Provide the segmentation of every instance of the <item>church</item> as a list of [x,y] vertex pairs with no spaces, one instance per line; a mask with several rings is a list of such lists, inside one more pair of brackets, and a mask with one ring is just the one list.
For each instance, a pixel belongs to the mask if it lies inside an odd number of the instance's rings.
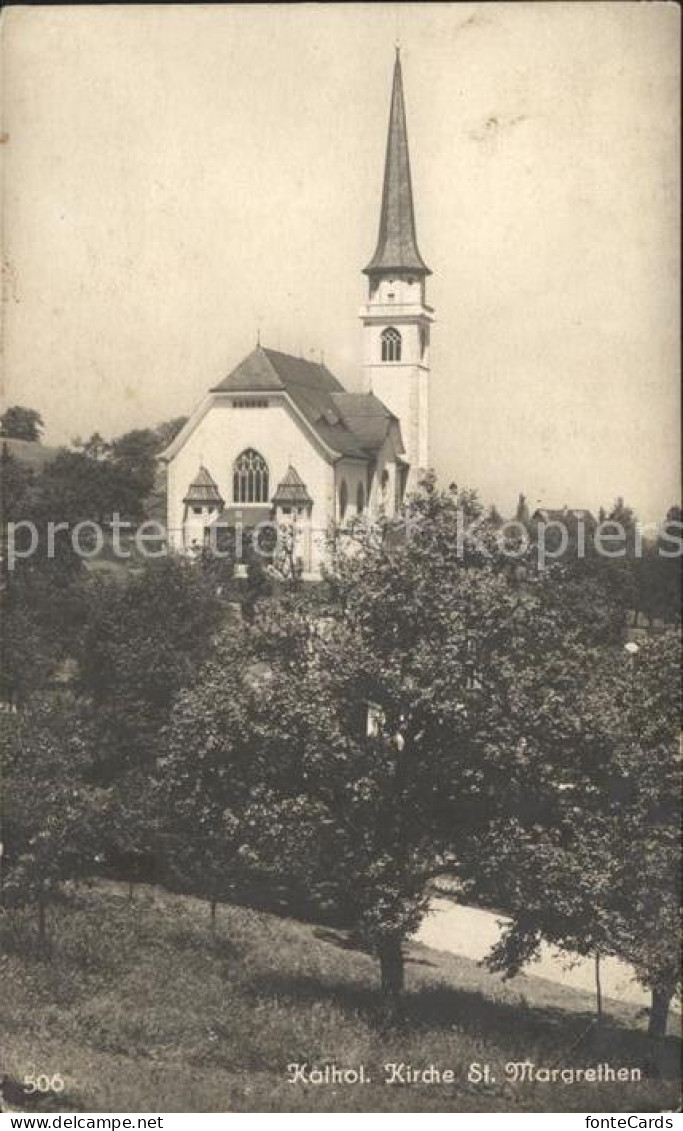
[[262,523],[293,530],[297,564],[304,577],[319,577],[331,526],[343,527],[356,516],[398,513],[406,495],[429,465],[428,426],[430,328],[434,313],[426,301],[426,279],[431,273],[419,252],[416,235],[400,52],[397,47],[393,78],[377,248],[365,269],[368,298],[360,313],[363,330],[362,392],[348,392],[325,365],[271,349],[261,343],[209,391],[180,432],[160,457],[167,467],[167,522],[170,544],[179,551],[194,552],[220,530],[258,531]]

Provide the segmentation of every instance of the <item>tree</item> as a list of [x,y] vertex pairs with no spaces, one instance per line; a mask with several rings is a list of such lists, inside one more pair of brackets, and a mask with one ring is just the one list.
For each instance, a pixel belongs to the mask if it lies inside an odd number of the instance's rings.
[[136,484],[142,497],[150,493],[154,484],[156,465],[156,456],[161,446],[160,438],[156,431],[149,428],[132,430],[113,440],[111,444],[111,463]]
[[[327,583],[328,601],[311,609],[305,594],[287,593],[279,604],[261,606],[253,625],[224,641],[193,687],[181,695],[163,742],[165,750],[159,769],[173,806],[189,807],[198,817],[210,804],[240,826],[242,860],[286,876],[303,876],[320,902],[333,905],[379,960],[385,1008],[395,1016],[403,984],[403,945],[425,914],[436,875],[457,873],[474,840],[509,789],[511,759],[524,756],[543,766],[548,780],[574,742],[568,705],[555,728],[556,704],[570,698],[564,684],[573,652],[583,647],[571,617],[556,614],[551,578],[518,580],[474,496],[454,490],[440,493],[430,479],[412,504],[410,536],[399,539],[382,524],[379,530],[357,526],[352,553],[338,550]],[[480,519],[476,538],[462,532],[463,520]]]
[[[563,604],[573,603],[575,615],[596,645],[617,644],[621,639],[628,614],[636,607],[637,598],[636,523],[634,512],[619,498],[608,512],[600,508],[599,523],[611,522],[620,525],[601,531],[601,537],[619,533],[621,541],[603,543],[596,535],[595,525],[588,514],[567,510],[549,522],[535,521],[531,523],[532,556],[536,564],[553,574],[556,584],[562,591]],[[525,499],[521,495],[517,514],[523,511]],[[610,556],[618,550],[619,556]],[[603,553],[606,547],[611,554]]]
[[13,535],[16,550],[22,551],[11,564],[4,561],[0,587],[0,622],[2,626],[0,645],[0,695],[11,709],[23,709],[34,694],[48,687],[58,661],[68,655],[69,645],[79,626],[77,580],[81,565],[65,532],[57,533],[51,553],[46,550],[45,525],[48,516],[42,506],[40,486],[45,472],[38,476],[10,455],[3,446],[0,456],[0,522],[23,523],[32,521],[40,538],[34,554],[23,556],[30,545],[30,535],[23,524]]
[[653,544],[646,545],[644,557],[639,564],[641,568],[640,585],[643,606],[651,622],[657,617],[669,624],[680,623],[681,613],[681,537],[683,530],[681,508],[675,506],[670,508]]
[[107,798],[88,778],[92,746],[84,723],[71,697],[67,695],[59,699],[44,699],[29,713],[13,716],[3,728],[0,744],[0,763],[3,785],[4,903],[12,905],[34,903],[37,908],[39,941],[46,942],[46,911],[49,901],[55,898],[63,881],[91,875],[100,844]]
[[75,653],[79,668],[78,692],[92,703],[96,719],[99,770],[106,781],[154,761],[159,730],[165,724],[173,699],[194,677],[199,666],[210,654],[214,634],[220,627],[225,608],[211,579],[182,559],[168,556],[147,560],[141,572],[129,576],[124,583],[92,576],[84,590],[84,627]]
[[0,697],[10,710],[22,710],[35,693],[46,689],[56,666],[59,649],[56,641],[46,625],[42,623],[40,612],[27,600],[25,591],[18,593],[13,590],[0,593],[0,617],[2,621],[2,639],[0,643]]
[[162,450],[169,445],[185,425],[189,418],[186,416],[180,416],[163,422],[157,425],[155,431],[157,436],[158,444],[157,452]]
[[115,512],[128,521],[142,517],[142,497],[138,483],[124,468],[117,466],[108,460],[88,455],[85,451],[77,452],[62,450],[42,471],[35,481],[31,505],[39,522],[44,526],[49,521],[58,522],[65,521],[72,527],[83,521],[93,521],[102,526],[110,522]]
[[23,463],[10,453],[7,444],[3,443],[0,448],[0,484],[1,522],[16,522],[25,517],[25,511],[29,494],[35,475],[34,471]]
[[39,412],[33,409],[22,406],[16,405],[7,409],[0,418],[0,436],[8,438],[39,442],[44,428],[44,422]]
[[649,1032],[654,1037],[664,1036],[671,997],[681,988],[680,937],[680,830],[681,808],[680,785],[680,682],[681,648],[679,632],[672,630],[645,640],[633,655],[628,672],[619,664],[613,664],[611,683],[614,708],[609,721],[614,743],[614,764],[627,786],[614,804],[619,825],[619,871],[612,899],[619,914],[618,954],[633,965],[637,977],[652,993]]
[[515,517],[516,521],[528,527],[530,520],[530,513],[526,497],[523,493],[520,493],[518,499]]
[[676,632],[649,639],[630,656],[622,648],[591,657],[582,692],[574,699],[574,725],[579,741],[573,758],[564,762],[563,773],[548,781],[535,770],[515,781],[520,769],[511,766],[510,798],[521,785],[530,800],[527,816],[515,806],[494,820],[471,860],[471,874],[478,897],[512,915],[512,924],[490,957],[490,965],[512,975],[537,954],[541,939],[584,956],[614,955],[633,965],[637,978],[653,992],[649,1031],[653,1037],[664,1036],[670,999],[680,983],[679,906],[680,755],[678,750],[680,645]]
[[74,447],[92,459],[97,460],[105,459],[109,454],[111,447],[110,443],[103,438],[99,432],[95,432],[88,438],[84,440],[79,437],[74,438],[73,443]]

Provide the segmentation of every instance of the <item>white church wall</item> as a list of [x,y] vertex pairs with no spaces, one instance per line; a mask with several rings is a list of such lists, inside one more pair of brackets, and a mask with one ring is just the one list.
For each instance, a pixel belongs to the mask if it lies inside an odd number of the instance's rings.
[[[316,441],[295,417],[294,412],[284,401],[269,397],[268,408],[237,408],[226,398],[217,398],[169,464],[168,476],[170,540],[176,548],[182,548],[183,499],[201,464],[205,466],[215,481],[226,505],[233,505],[233,465],[240,453],[249,447],[258,451],[267,462],[269,474],[269,499],[274,493],[290,462],[294,465],[314,501],[312,516],[312,527],[325,530],[332,513],[334,498],[334,476],[332,464],[326,459]],[[269,518],[271,508],[269,502],[263,508],[264,521]]]
[[[334,516],[336,523],[348,522],[358,514],[358,487],[362,484],[364,503],[364,512],[367,507],[368,497],[368,464],[357,460],[343,459],[336,464],[336,503]],[[341,498],[342,482],[346,482],[347,492],[347,508],[343,519],[341,512]]]
[[399,420],[406,458],[411,466],[411,483],[419,468],[426,468],[428,459],[427,432],[424,425],[428,420],[428,391],[429,383],[427,371],[415,366],[388,365],[372,368],[372,390]]
[[372,513],[376,515],[382,510],[386,515],[391,516],[395,513],[396,493],[396,457],[393,437],[389,435],[385,440],[383,446],[377,454],[371,492],[370,505]]

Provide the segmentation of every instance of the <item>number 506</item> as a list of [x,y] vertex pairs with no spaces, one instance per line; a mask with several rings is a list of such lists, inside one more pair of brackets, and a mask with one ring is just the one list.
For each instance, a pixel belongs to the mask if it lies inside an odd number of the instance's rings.
[[58,1073],[51,1076],[44,1074],[35,1075],[31,1074],[25,1074],[23,1084],[25,1093],[30,1095],[39,1092],[45,1094],[50,1092],[59,1093],[63,1091],[65,1086],[63,1078]]

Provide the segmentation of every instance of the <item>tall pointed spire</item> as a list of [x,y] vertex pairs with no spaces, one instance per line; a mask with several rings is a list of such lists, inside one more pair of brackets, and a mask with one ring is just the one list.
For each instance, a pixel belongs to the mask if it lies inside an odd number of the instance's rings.
[[372,259],[364,271],[368,275],[389,270],[408,271],[423,275],[432,274],[420,255],[417,244],[408,145],[400,54],[400,48],[397,44],[396,52],[385,164],[381,212],[377,247]]

